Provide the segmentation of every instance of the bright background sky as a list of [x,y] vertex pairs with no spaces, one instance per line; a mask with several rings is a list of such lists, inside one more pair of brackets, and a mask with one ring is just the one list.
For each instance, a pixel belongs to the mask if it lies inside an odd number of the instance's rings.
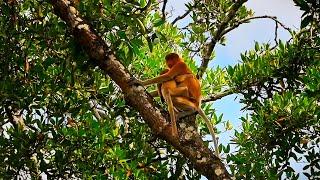
[[[209,67],[214,68],[218,66],[223,67],[230,65],[234,65],[240,62],[240,53],[244,53],[246,50],[253,49],[255,42],[264,43],[269,43],[274,44],[274,33],[275,25],[274,21],[267,19],[258,19],[250,22],[250,23],[241,25],[236,29],[228,34],[226,46],[217,45],[215,49],[215,59],[209,63]],[[298,7],[295,6],[292,0],[250,0],[245,5],[255,12],[255,16],[268,15],[277,17],[280,22],[281,22],[291,29],[296,30],[300,27],[300,18],[302,14]],[[236,95],[230,95],[219,100],[214,103],[214,107],[218,115],[223,114],[224,120],[230,120],[236,130],[241,130],[241,122],[239,118],[246,115],[246,112],[240,111],[242,106],[237,98],[235,101]],[[180,1],[169,0],[167,7],[168,12],[172,11],[172,19],[179,15],[183,14],[187,8],[183,5],[190,0],[178,0]],[[233,130],[219,134],[219,143],[226,144],[230,142],[234,133]],[[278,31],[278,38],[284,41],[288,40],[290,36],[288,32],[279,26]],[[294,168],[297,172],[301,172],[304,164],[295,164]],[[185,21],[181,20],[180,25],[186,24],[188,20],[187,18]],[[224,131],[223,126],[218,126],[219,131]],[[298,179],[308,179],[305,177],[301,177]]]

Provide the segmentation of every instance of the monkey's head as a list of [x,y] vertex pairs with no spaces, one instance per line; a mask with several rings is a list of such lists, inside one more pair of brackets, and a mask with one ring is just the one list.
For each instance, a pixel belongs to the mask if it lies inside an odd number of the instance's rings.
[[177,62],[181,61],[181,59],[178,54],[174,53],[170,53],[166,55],[166,58],[165,56],[167,66],[170,68],[176,64]]

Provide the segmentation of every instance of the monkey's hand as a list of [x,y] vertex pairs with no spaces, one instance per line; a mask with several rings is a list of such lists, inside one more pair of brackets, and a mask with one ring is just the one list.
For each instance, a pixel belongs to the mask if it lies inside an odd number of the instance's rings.
[[130,86],[134,86],[134,85],[138,86],[139,85],[143,86],[143,81],[138,79],[134,77],[130,78],[130,80],[128,82],[129,87]]

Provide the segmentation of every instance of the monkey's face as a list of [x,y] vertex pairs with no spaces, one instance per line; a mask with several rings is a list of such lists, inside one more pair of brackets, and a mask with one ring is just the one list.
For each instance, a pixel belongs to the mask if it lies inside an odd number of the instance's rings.
[[166,64],[168,68],[171,68],[173,65],[172,61],[170,60],[166,60]]
[[167,59],[166,62],[166,64],[168,68],[172,68],[176,62],[176,60],[174,59]]

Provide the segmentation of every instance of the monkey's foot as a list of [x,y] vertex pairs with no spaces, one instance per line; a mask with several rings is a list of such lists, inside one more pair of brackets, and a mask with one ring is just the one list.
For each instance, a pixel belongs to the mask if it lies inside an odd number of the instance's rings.
[[131,77],[128,82],[129,87],[130,86],[137,85],[142,85],[142,81],[134,77]]
[[167,124],[164,130],[166,134],[168,134],[169,136],[169,134],[176,139],[178,138],[178,134],[177,127],[175,126],[170,125],[172,124]]

